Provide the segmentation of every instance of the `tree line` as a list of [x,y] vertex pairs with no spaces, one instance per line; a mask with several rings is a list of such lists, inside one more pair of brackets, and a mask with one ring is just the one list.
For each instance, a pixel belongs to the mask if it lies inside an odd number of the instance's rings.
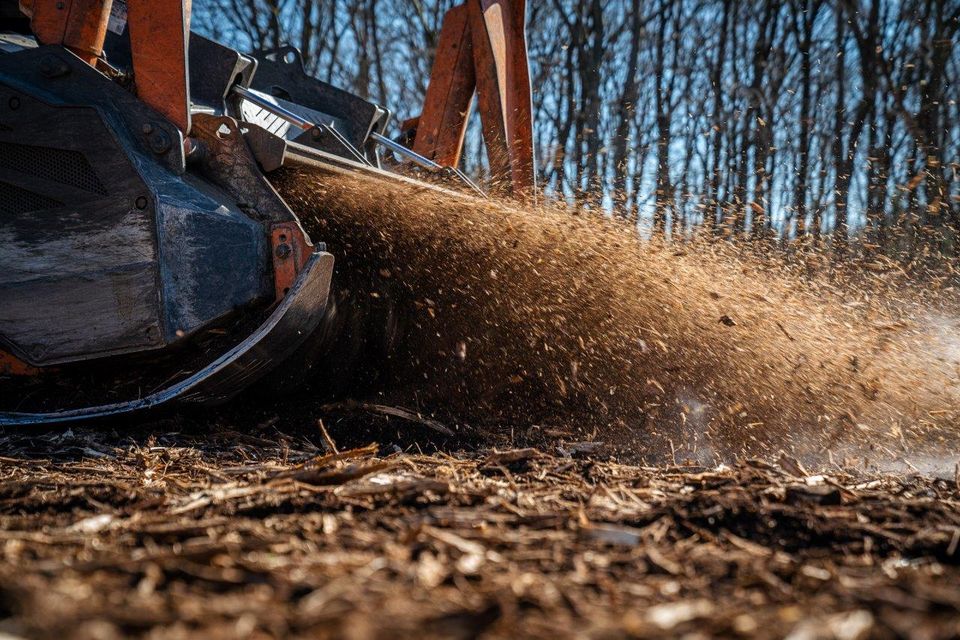
[[[545,197],[579,207],[601,210],[637,224],[643,232],[683,237],[705,233],[753,238],[806,239],[844,251],[849,245],[907,255],[930,250],[954,256],[960,227],[960,54],[956,42],[960,24],[960,0],[538,0],[528,4],[528,44],[531,64],[539,179]],[[309,72],[389,107],[399,120],[419,114],[443,15],[452,0],[206,0],[195,3],[195,28],[247,49],[291,43],[301,49]],[[463,168],[482,178],[485,161],[475,121],[468,136]]]

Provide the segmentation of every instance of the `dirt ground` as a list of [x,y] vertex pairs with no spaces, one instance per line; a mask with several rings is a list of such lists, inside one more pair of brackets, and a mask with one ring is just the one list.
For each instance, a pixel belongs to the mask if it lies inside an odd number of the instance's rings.
[[624,466],[593,445],[557,440],[532,449],[418,452],[408,433],[405,451],[392,442],[396,431],[373,430],[352,439],[378,437],[381,443],[358,446],[338,428],[288,430],[275,418],[243,430],[171,420],[139,428],[0,433],[0,637],[73,638],[470,637],[638,637],[943,638],[960,636],[960,489],[958,479],[886,474],[840,467],[814,475],[786,456],[775,462],[745,461],[726,468]]

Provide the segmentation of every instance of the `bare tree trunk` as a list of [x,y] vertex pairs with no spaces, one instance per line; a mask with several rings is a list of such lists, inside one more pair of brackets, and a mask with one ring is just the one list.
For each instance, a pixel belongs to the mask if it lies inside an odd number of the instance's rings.
[[673,186],[671,181],[669,156],[671,140],[671,114],[669,110],[670,97],[667,93],[672,86],[671,82],[665,76],[667,71],[666,62],[666,35],[668,19],[668,11],[663,11],[660,25],[657,30],[654,77],[656,82],[655,107],[658,137],[657,142],[657,159],[656,200],[654,216],[654,229],[661,233],[665,233],[667,216],[673,213]]
[[[863,129],[873,110],[878,89],[878,61],[877,56],[880,51],[880,0],[871,0],[866,25],[860,25],[859,12],[851,0],[844,0],[844,8],[850,25],[852,26],[857,43],[860,60],[860,71],[862,86],[860,98],[851,116],[845,113],[838,116],[835,127],[840,131],[849,130],[846,140],[846,148],[843,152],[841,139],[835,140],[835,190],[836,194],[834,240],[837,253],[842,255],[845,250],[848,239],[847,210],[853,167],[858,145]],[[845,20],[842,25],[849,24]]]
[[944,97],[944,85],[946,81],[946,65],[953,52],[953,37],[960,26],[960,8],[956,8],[951,16],[947,14],[947,0],[933,0],[929,3],[930,13],[923,22],[930,29],[921,45],[921,60],[925,62],[920,87],[920,105],[916,120],[923,136],[921,144],[925,162],[925,172],[924,176],[927,214],[941,226],[949,209],[949,199],[943,172],[943,153],[942,140],[945,127],[940,118]]
[[736,11],[737,4],[724,1],[722,5],[722,16],[718,39],[717,52],[711,74],[711,84],[713,92],[713,110],[712,117],[713,125],[711,146],[712,152],[709,186],[706,201],[705,218],[704,222],[708,229],[714,227],[718,217],[723,215],[719,201],[719,192],[723,168],[721,164],[721,155],[725,122],[722,115],[723,107],[723,71],[726,59],[727,35],[730,24],[731,12]]
[[756,106],[753,119],[750,123],[754,128],[754,191],[751,200],[752,218],[751,237],[762,237],[766,235],[767,227],[767,204],[764,197],[768,187],[767,160],[771,144],[769,132],[772,125],[770,114],[763,108],[768,104],[768,97],[776,95],[779,89],[777,77],[768,69],[776,66],[773,62],[774,55],[773,50],[779,23],[780,7],[778,2],[769,1],[765,3],[762,37],[764,41],[764,50],[761,64],[755,66],[755,77],[754,81]]
[[630,136],[639,94],[637,77],[640,46],[644,21],[641,15],[641,0],[632,0],[630,19],[630,47],[627,59],[625,84],[618,104],[617,115],[617,126],[613,142],[613,153],[614,177],[613,183],[614,200],[621,203],[616,209],[618,215],[626,218],[628,214],[627,179],[627,165]]
[[[794,3],[797,44],[800,56],[801,91],[799,113],[798,163],[793,200],[793,209],[797,222],[797,236],[819,233],[819,219],[815,210],[811,225],[807,224],[808,209],[807,209],[809,169],[809,156],[812,120],[811,115],[812,76],[811,69],[811,50],[814,22],[822,4],[819,0],[799,0]],[[837,85],[843,85],[842,75]]]
[[599,129],[601,100],[600,95],[602,62],[604,55],[604,20],[601,0],[589,0],[586,16],[579,18],[580,29],[583,33],[582,41],[587,45],[578,52],[578,68],[581,90],[577,121],[577,128],[580,138],[578,142],[576,158],[577,172],[577,186],[580,191],[579,196],[582,204],[596,204],[602,199],[602,194],[598,194],[598,157],[601,146],[601,141]]

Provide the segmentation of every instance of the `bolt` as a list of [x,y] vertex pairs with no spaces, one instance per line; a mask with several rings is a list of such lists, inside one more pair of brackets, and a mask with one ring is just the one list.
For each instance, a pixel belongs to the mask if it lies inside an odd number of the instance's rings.
[[68,73],[69,69],[65,63],[55,55],[46,55],[40,60],[39,69],[42,74],[49,78],[52,78],[64,75]]
[[20,106],[21,103],[19,97],[13,96],[8,100],[8,105],[11,110],[17,110]]
[[148,201],[145,196],[140,196],[136,198],[135,203],[136,208],[142,210],[147,207]]
[[171,143],[169,137],[163,131],[157,130],[149,136],[149,145],[151,150],[158,155],[165,153],[170,149]]
[[276,247],[275,254],[277,258],[281,259],[285,259],[289,257],[291,253],[291,247],[287,244],[281,244]]
[[141,129],[143,134],[148,135],[154,131],[154,126],[150,123],[144,123]]

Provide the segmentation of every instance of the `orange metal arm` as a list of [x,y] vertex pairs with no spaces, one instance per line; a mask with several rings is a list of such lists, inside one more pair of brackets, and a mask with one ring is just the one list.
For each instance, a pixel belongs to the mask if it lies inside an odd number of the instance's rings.
[[444,16],[429,84],[425,95],[423,111],[417,122],[417,134],[413,144],[414,151],[444,166],[458,166],[460,159],[468,119],[476,84],[474,69],[472,42],[470,36],[468,6],[462,5],[453,8]]
[[162,113],[179,127],[186,136],[190,130],[190,110],[188,52],[191,0],[131,0],[127,10],[131,49],[137,93],[139,98]]
[[525,0],[482,0],[470,2],[471,22],[479,109],[491,167],[494,175],[509,179],[515,193],[522,194],[532,191],[535,186],[533,147],[531,91],[525,36]]
[[31,19],[31,28],[41,44],[61,44],[75,53],[89,64],[94,65],[102,52],[109,16],[113,0],[21,0],[20,5],[21,11]]
[[[186,135],[190,128],[188,69],[187,54],[191,0],[131,0],[127,9],[134,76],[139,98],[175,123]],[[71,50],[91,65],[95,65],[102,51],[113,0],[20,0],[21,11],[31,18],[31,28],[41,44],[60,44]]]
[[445,15],[422,114],[417,121],[417,132],[413,144],[413,150],[443,165],[456,166],[460,158],[468,115],[475,89],[491,170],[496,181],[501,181],[518,197],[531,197],[535,189],[535,180],[531,93],[525,35],[525,0],[468,0],[465,4],[453,8]]

